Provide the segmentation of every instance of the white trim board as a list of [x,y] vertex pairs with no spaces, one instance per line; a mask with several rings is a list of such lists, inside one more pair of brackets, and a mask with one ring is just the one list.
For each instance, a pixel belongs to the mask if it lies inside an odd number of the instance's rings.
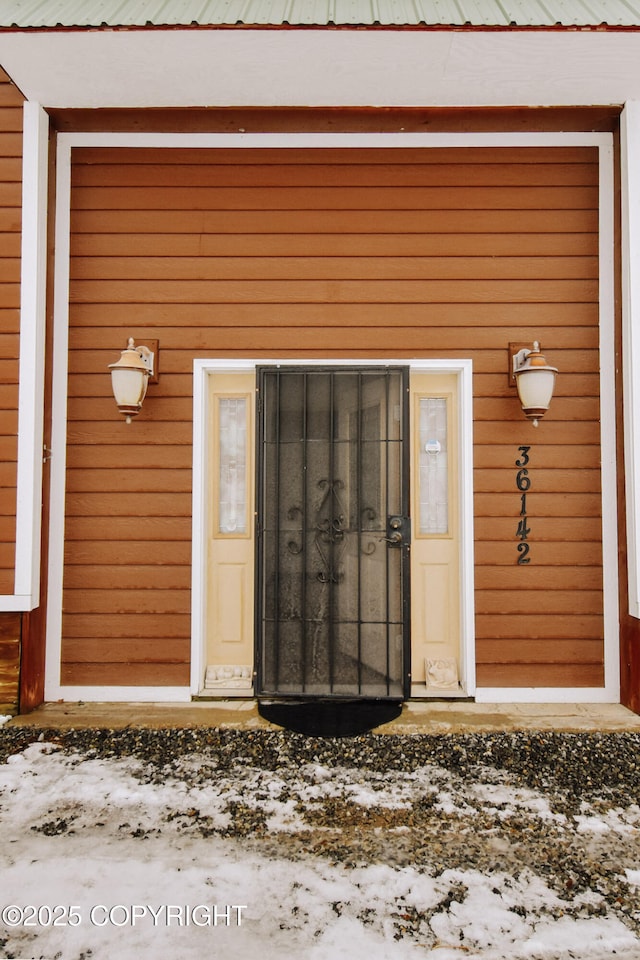
[[[61,638],[64,529],[68,315],[70,167],[73,146],[157,147],[296,148],[303,146],[319,148],[343,147],[550,146],[598,146],[600,153],[600,279],[601,293],[600,341],[601,357],[601,417],[605,623],[605,686],[596,690],[535,688],[532,692],[515,688],[477,690],[477,700],[547,702],[555,698],[573,703],[584,695],[589,701],[619,702],[616,477],[613,294],[613,135],[596,133],[367,134],[155,134],[79,132],[59,135],[58,146],[55,288],[54,302],[53,441],[49,567],[50,577],[47,623],[47,658],[45,698],[77,700],[81,688],[61,685],[59,675]],[[197,533],[193,543],[193,593],[202,598],[201,542]],[[82,687],[82,700],[109,701],[115,687]],[[205,400],[196,382],[194,386],[194,411],[198,432],[203,429]],[[203,510],[204,489],[194,473],[194,509]],[[149,688],[125,688],[129,700],[145,699]],[[202,631],[202,609],[194,609],[193,631]],[[465,613],[465,630],[474,623],[472,601]],[[192,664],[192,690],[195,684],[196,664]],[[236,369],[246,369],[244,362],[234,361]],[[195,463],[201,473],[203,465]],[[471,404],[471,393],[465,403]]]
[[366,359],[286,358],[275,359],[219,360],[194,360],[194,420],[192,546],[192,617],[191,690],[194,696],[203,695],[206,644],[207,556],[207,497],[208,481],[207,468],[211,419],[207,401],[207,380],[209,376],[253,371],[258,366],[351,366],[355,367],[388,366],[408,367],[410,372],[423,373],[454,374],[458,380],[459,426],[460,508],[461,538],[460,563],[462,585],[460,606],[461,642],[463,653],[462,674],[465,680],[466,695],[472,696],[475,692],[474,562],[473,457],[472,362],[468,360],[370,358]]
[[23,111],[22,225],[20,322],[16,518],[14,595],[0,597],[0,611],[30,611],[39,604],[44,410],[44,363],[46,308],[48,147],[49,117],[38,104],[26,102]]
[[623,379],[625,450],[625,465],[629,614],[640,619],[640,386],[637,379],[640,368],[640,274],[638,267],[640,250],[640,100],[625,104],[621,120],[622,256],[623,330]]

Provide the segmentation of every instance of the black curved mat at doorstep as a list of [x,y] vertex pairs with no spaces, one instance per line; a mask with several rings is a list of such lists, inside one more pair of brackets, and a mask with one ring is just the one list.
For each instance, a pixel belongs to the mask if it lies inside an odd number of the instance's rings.
[[289,730],[311,736],[332,737],[356,736],[371,730],[398,717],[402,709],[402,701],[376,700],[333,700],[283,701],[261,700],[258,704],[259,713],[265,719]]

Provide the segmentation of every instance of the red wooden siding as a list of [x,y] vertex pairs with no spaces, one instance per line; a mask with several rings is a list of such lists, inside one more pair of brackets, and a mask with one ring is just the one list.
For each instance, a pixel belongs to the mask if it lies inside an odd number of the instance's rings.
[[[18,395],[21,219],[22,131],[22,110],[23,98],[0,69],[0,595],[14,594],[16,518],[17,419]],[[0,614],[0,710],[16,708],[18,696],[21,619],[20,614]]]
[[[187,684],[189,680],[192,392],[192,364],[195,357],[472,357],[474,369],[477,660],[480,685],[527,686],[601,685],[604,677],[600,516],[598,356],[598,172],[596,151],[588,148],[423,150],[138,150],[76,149],[73,172],[68,476],[62,682],[72,684]],[[538,340],[561,373],[552,409],[537,431],[525,421],[507,377],[508,343]],[[143,413],[126,427],[112,400],[107,369],[129,337],[160,339],[160,384],[150,387]],[[531,445],[529,512],[531,564],[518,566],[516,533],[521,505],[514,464],[522,444]]]
[[0,70],[0,594],[12,594],[14,590],[16,488],[19,335],[21,219],[22,113],[22,97]]

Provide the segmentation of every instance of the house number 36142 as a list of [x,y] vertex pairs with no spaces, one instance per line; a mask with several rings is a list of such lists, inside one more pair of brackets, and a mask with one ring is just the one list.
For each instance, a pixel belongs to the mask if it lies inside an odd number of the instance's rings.
[[527,494],[531,486],[528,467],[530,446],[519,446],[518,450],[520,454],[519,458],[515,460],[515,465],[518,469],[516,475],[516,486],[520,493],[520,513],[516,536],[520,540],[517,547],[518,555],[517,564],[530,564],[530,546],[527,541],[531,531],[528,525],[527,504]]

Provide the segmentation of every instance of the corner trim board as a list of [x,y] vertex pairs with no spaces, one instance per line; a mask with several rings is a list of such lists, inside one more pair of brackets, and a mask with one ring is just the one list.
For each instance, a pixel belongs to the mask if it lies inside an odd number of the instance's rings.
[[1,610],[30,611],[39,603],[44,404],[44,355],[46,311],[48,147],[49,117],[38,103],[26,102],[23,109],[22,224],[21,257],[17,471],[15,565],[14,595],[1,598]]

